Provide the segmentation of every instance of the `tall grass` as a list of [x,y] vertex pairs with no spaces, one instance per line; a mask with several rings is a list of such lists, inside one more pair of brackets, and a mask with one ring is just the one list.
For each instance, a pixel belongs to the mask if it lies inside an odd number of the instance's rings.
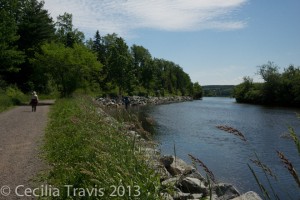
[[[74,99],[66,99],[58,100],[52,109],[50,115],[50,121],[46,131],[44,149],[44,155],[51,167],[50,171],[44,177],[44,181],[53,186],[59,188],[60,196],[54,199],[160,199],[160,177],[151,169],[147,165],[143,155],[136,151],[138,147],[135,143],[135,138],[131,138],[126,136],[121,132],[120,123],[112,120],[107,120],[103,113],[92,102],[89,98],[83,97],[78,97]],[[77,191],[69,195],[66,185],[70,185],[74,188],[84,188],[84,191]],[[86,192],[98,190],[98,194],[90,195]]]

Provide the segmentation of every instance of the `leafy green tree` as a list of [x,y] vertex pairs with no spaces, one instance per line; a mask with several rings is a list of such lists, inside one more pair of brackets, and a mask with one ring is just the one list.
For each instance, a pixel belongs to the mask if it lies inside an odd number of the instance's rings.
[[198,82],[195,82],[193,85],[193,98],[196,99],[201,99],[202,97],[202,88]]
[[33,89],[41,91],[45,89],[47,83],[47,79],[38,71],[30,64],[29,60],[34,57],[35,52],[39,51],[40,47],[43,43],[51,41],[54,37],[54,24],[47,10],[44,9],[44,2],[35,0],[19,0],[20,8],[18,12],[17,19],[17,34],[21,37],[17,40],[17,44],[20,50],[24,51],[26,56],[25,62],[19,66],[21,70],[13,78],[16,82],[19,88],[20,88],[24,91],[28,91]]
[[263,89],[263,102],[268,103],[266,104],[271,104],[276,102],[279,101],[280,96],[280,80],[281,76],[279,72],[279,68],[274,63],[269,61],[268,63],[260,66],[259,67],[258,73],[263,79],[265,81]]
[[288,68],[284,69],[284,72],[282,73],[281,80],[281,98],[282,102],[287,102],[292,105],[296,105],[300,106],[300,69],[298,66],[297,68],[292,65],[291,64]]
[[154,89],[156,92],[159,91],[160,95],[193,95],[193,84],[188,74],[186,74],[180,66],[170,61],[155,58],[152,65],[153,67],[153,77]]
[[98,51],[97,53],[100,58],[99,58],[104,65],[101,75],[102,83],[103,81],[102,88],[107,92],[118,89],[118,94],[114,95],[121,95],[125,93],[130,94],[133,92],[135,86],[136,78],[133,71],[133,62],[127,45],[123,38],[119,37],[115,33],[106,35],[102,39],[97,32],[94,39],[94,50]]
[[102,89],[106,91],[108,90],[106,82],[107,74],[108,76],[108,72],[107,61],[108,63],[107,54],[107,48],[104,44],[103,38],[100,35],[99,31],[97,30],[93,40],[91,40],[91,49],[97,56],[98,61],[102,64],[103,64],[103,68],[98,76],[98,82],[102,88]]
[[269,63],[259,66],[258,74],[264,79],[264,83],[253,83],[252,79],[248,77],[244,78],[244,82],[236,86],[234,90],[234,95],[237,101],[237,102],[262,104],[273,105],[296,106],[300,106],[300,69],[298,66],[297,68],[292,65],[285,69],[283,73],[279,73],[279,67],[272,62],[267,62]]
[[109,66],[109,71],[108,76],[113,83],[119,88],[119,95],[122,95],[124,91],[128,93],[132,92],[133,90],[135,79],[133,72],[133,68],[132,59],[127,45],[124,40],[120,37],[116,38],[115,43],[109,47],[109,53],[110,51],[108,64]]
[[23,50],[28,51],[34,50],[34,48],[38,47],[45,42],[51,41],[54,37],[54,23],[47,10],[44,9],[44,2],[35,0],[21,0],[21,11],[18,17],[18,34],[20,35],[20,39],[18,41],[19,48]]
[[131,54],[133,59],[134,69],[134,74],[137,80],[137,85],[141,85],[144,89],[146,89],[148,94],[149,94],[151,89],[153,76],[152,59],[152,57],[150,53],[147,49],[142,46],[133,45],[131,48]]
[[43,67],[47,73],[56,85],[62,96],[68,96],[78,88],[86,88],[93,81],[95,77],[99,72],[102,66],[97,60],[96,54],[94,54],[83,45],[74,44],[74,48],[66,47],[62,44],[50,43],[52,44],[46,44],[42,46],[42,53],[37,53],[35,59],[32,61],[36,67]]
[[78,29],[74,29],[73,26],[73,18],[72,14],[66,13],[62,14],[64,15],[59,15],[57,18],[57,22],[55,23],[56,29],[56,34],[58,38],[58,41],[64,44],[69,47],[71,47],[75,44],[83,44],[84,38],[85,38],[83,32],[79,31]]
[[237,102],[244,103],[248,102],[247,97],[246,99],[247,95],[247,92],[249,92],[253,86],[253,79],[248,76],[249,77],[244,77],[243,79],[243,83],[240,84],[235,87],[234,92],[234,97],[235,97]]
[[19,7],[17,0],[6,1],[8,0],[0,0],[0,19],[1,17],[0,26],[0,61],[1,65],[0,70],[0,80],[1,77],[12,84],[13,80],[11,80],[9,75],[16,73],[20,70],[19,65],[24,62],[24,56],[23,52],[17,49],[17,45],[15,45],[19,38],[20,38],[17,34],[17,25],[15,17]]

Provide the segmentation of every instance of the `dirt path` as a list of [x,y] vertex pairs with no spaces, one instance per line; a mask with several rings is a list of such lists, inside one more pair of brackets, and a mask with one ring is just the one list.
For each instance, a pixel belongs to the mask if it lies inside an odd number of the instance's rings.
[[34,186],[33,179],[37,173],[39,173],[46,166],[39,158],[39,149],[47,122],[47,115],[49,110],[49,106],[55,102],[51,100],[47,101],[41,101],[41,105],[37,107],[37,112],[31,112],[31,106],[20,106],[18,107],[0,114],[0,199],[36,199],[32,197],[17,197],[15,190],[19,185],[18,193],[24,195],[25,188],[33,188],[38,186]]

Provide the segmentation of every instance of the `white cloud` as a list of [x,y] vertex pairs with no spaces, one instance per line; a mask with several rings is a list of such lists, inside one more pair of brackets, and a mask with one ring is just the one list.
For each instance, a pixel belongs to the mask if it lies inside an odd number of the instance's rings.
[[143,28],[170,31],[194,31],[206,29],[229,30],[239,29],[245,27],[245,22],[239,20],[233,19],[232,12],[247,2],[247,0],[161,0],[45,0],[45,7],[49,12],[55,21],[57,16],[66,12],[73,14],[73,24],[81,30],[85,32],[90,32],[94,33],[97,29],[104,33],[110,33],[115,32],[121,35],[128,35],[134,30]]

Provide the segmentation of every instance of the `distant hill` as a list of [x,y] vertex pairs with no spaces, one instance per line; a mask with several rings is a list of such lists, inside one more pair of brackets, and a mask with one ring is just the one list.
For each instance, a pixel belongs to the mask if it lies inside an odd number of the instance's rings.
[[202,86],[203,94],[204,97],[231,97],[233,95],[233,91],[235,86],[233,85],[205,85],[207,86]]

